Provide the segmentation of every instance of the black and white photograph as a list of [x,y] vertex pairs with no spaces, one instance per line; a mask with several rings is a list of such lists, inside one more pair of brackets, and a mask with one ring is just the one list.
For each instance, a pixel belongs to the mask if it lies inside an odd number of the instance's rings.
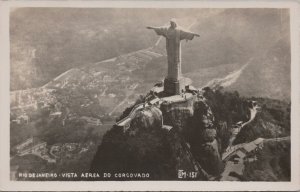
[[85,181],[89,182],[124,181],[205,181],[222,183],[229,181],[236,183],[258,182],[291,182],[293,178],[293,148],[299,151],[297,126],[292,126],[291,113],[294,104],[299,104],[299,94],[292,102],[292,89],[292,56],[293,48],[292,33],[292,9],[286,6],[268,7],[167,7],[163,6],[119,7],[101,7],[9,6],[9,29],[8,27],[9,79],[9,101],[9,125],[0,129],[6,129],[9,135],[7,146],[9,159],[9,180],[14,182],[41,181]]

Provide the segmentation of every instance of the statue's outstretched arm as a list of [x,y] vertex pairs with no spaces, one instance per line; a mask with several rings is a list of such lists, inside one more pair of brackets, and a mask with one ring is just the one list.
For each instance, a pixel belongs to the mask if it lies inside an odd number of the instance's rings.
[[200,37],[200,35],[196,33],[188,31],[185,31],[181,30],[180,35],[180,40],[185,40],[183,39],[187,40],[191,40],[195,37]]
[[161,27],[156,27],[148,26],[145,28],[150,29],[159,29]]
[[166,37],[167,29],[166,27],[153,27],[149,26],[145,28],[149,29],[153,29],[156,33],[157,35],[161,35],[165,37]]
[[193,36],[200,37],[200,35],[196,33],[192,33],[195,35]]

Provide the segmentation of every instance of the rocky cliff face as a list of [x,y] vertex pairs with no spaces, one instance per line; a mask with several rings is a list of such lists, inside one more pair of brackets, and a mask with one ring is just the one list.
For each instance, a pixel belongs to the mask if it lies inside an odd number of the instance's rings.
[[114,127],[104,136],[102,144],[100,145],[92,163],[91,170],[93,172],[105,172],[114,173],[125,172],[129,173],[138,172],[149,173],[150,177],[146,179],[155,180],[167,180],[177,178],[178,170],[192,171],[197,173],[193,179],[199,179],[203,180],[207,179],[205,174],[197,162],[191,154],[182,136],[175,131],[174,130],[168,131],[162,128],[162,112],[156,107],[149,107],[138,113],[134,119],[133,119],[129,129],[125,133],[121,127]]
[[[250,105],[247,99],[239,97],[238,93],[224,93],[206,88],[201,92],[197,93],[186,104],[172,105],[164,104],[160,106],[150,105],[137,112],[132,120],[128,129],[121,127],[114,126],[111,130],[106,133],[101,144],[98,149],[91,166],[91,171],[99,173],[105,172],[114,173],[121,173],[119,172],[131,173],[138,172],[149,173],[147,180],[176,180],[180,179],[195,180],[206,180],[219,177],[224,168],[224,163],[221,158],[221,155],[228,146],[231,129],[237,122],[243,120],[245,123],[250,117],[249,109]],[[244,127],[237,136],[236,142],[239,143],[265,136],[268,132],[270,137],[274,137],[280,129],[283,136],[289,134],[280,122],[288,126],[287,120],[273,118],[281,111],[282,106],[280,104],[277,108],[265,106],[261,115],[251,123]],[[110,178],[110,180],[133,180],[142,178]],[[130,111],[126,110],[122,116],[126,117]],[[186,173],[193,173],[194,175],[186,176],[182,176]],[[260,101],[264,105],[271,104]],[[248,137],[249,131],[253,134]],[[258,131],[263,128],[266,131]]]
[[215,125],[215,119],[210,107],[209,106],[206,101],[207,100],[199,95],[194,98],[192,107],[175,107],[168,111],[164,112],[164,119],[166,119],[166,123],[171,125],[177,133],[183,136],[184,142],[187,142],[190,147],[191,153],[196,160],[198,162],[205,167],[208,174],[216,176],[222,171],[222,164],[219,151],[219,143],[216,138],[217,134],[217,130]]
[[142,111],[138,112],[134,119],[131,122],[130,127],[127,132],[131,135],[134,136],[146,131],[156,131],[162,129],[163,122],[163,118],[162,113],[159,108],[155,107],[149,107],[147,108],[146,108]]

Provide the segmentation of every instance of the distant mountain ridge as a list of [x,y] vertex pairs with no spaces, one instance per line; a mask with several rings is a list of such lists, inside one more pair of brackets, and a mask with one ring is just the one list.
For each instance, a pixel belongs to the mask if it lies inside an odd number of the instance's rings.
[[[145,25],[160,25],[169,21],[171,15],[178,18],[179,25],[186,27],[193,24],[191,30],[198,33],[202,36],[196,41],[182,43],[182,61],[183,72],[186,73],[205,68],[236,63],[242,66],[251,57],[256,57],[281,36],[287,36],[282,43],[289,43],[289,18],[287,10],[265,9],[203,9],[200,13],[197,9],[167,10],[131,10],[121,9],[117,11],[110,9],[106,9],[100,13],[97,9],[90,10],[64,9],[26,9],[16,9],[12,14],[10,30],[11,34],[11,90],[24,89],[30,87],[37,87],[45,84],[60,74],[72,68],[84,67],[89,63],[94,63],[153,45],[157,38],[153,33],[145,29]],[[160,50],[164,50],[164,40],[157,45]],[[54,22],[50,19],[44,19],[54,17],[61,22]],[[285,71],[281,74],[288,78],[290,74]],[[147,20],[149,15],[155,15],[151,21]],[[27,24],[21,21],[24,17],[28,18]],[[105,21],[105,17],[111,17],[110,22]],[[282,86],[287,88],[286,81],[283,81]],[[28,47],[33,50],[25,54]],[[290,57],[289,53],[285,51],[285,57]],[[274,77],[277,72],[270,71]],[[281,63],[286,66],[290,63]],[[122,18],[122,13],[127,16]],[[24,54],[18,54],[23,50]]]
[[268,50],[261,57],[255,58],[253,60],[243,71],[238,80],[226,88],[228,90],[237,90],[243,95],[248,96],[261,97],[265,97],[289,101],[291,100],[291,88],[290,69],[291,71],[290,45],[285,38],[280,39]]

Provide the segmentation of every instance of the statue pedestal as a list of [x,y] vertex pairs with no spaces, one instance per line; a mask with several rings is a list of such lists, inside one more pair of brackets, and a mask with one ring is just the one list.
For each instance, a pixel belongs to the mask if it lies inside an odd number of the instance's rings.
[[185,80],[184,78],[180,78],[180,79],[176,81],[169,79],[166,78],[164,81],[164,93],[169,96],[174,95],[178,95],[183,91],[181,90],[185,90]]

